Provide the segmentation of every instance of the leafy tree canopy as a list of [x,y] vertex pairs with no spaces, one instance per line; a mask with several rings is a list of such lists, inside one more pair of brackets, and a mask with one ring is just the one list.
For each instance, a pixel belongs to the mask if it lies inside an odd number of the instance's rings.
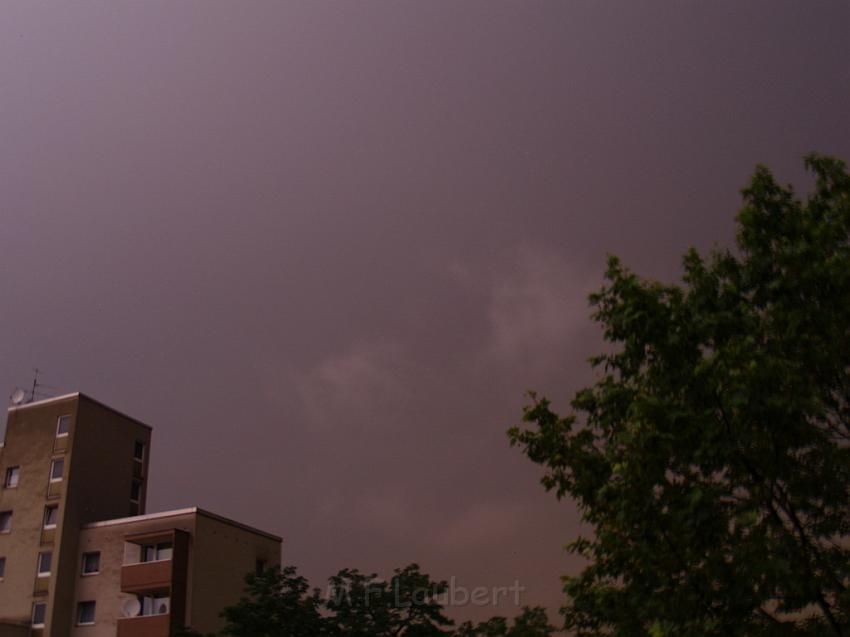
[[[354,569],[343,569],[330,578],[326,597],[317,589],[311,589],[307,580],[297,574],[295,567],[289,566],[247,576],[245,594],[239,602],[220,613],[227,623],[222,635],[233,637],[418,637],[493,635],[497,637],[548,637],[554,629],[548,625],[545,610],[539,607],[525,608],[510,630],[504,618],[496,618],[478,626],[503,627],[501,632],[475,632],[478,628],[465,624],[471,632],[453,632],[453,622],[444,613],[442,600],[449,587],[445,581],[433,581],[416,563],[395,570],[389,581]],[[191,629],[181,627],[174,630],[175,635],[181,637],[204,637]]]
[[522,613],[514,619],[513,625],[509,628],[507,619],[503,617],[494,617],[484,622],[476,624],[466,622],[460,625],[455,633],[455,637],[549,637],[557,630],[549,622],[545,608],[540,607],[524,607]]
[[281,569],[267,569],[261,573],[249,575],[246,579],[246,596],[237,604],[223,610],[222,617],[228,622],[223,634],[233,637],[318,637],[329,634],[329,626],[321,614],[322,602],[318,588],[311,590],[307,579],[298,575],[295,567],[287,566]]
[[817,183],[804,201],[777,182],[766,168],[759,167],[743,194],[745,204],[737,218],[737,250],[717,250],[704,257],[692,250],[685,254],[682,285],[666,285],[638,277],[611,257],[604,287],[590,299],[610,347],[591,361],[599,374],[596,384],[577,393],[566,416],[557,414],[545,398],[534,396],[523,414],[526,427],[509,430],[510,441],[546,469],[542,483],[560,497],[572,497],[595,533],[571,542],[570,550],[589,559],[582,573],[565,578],[566,626],[578,635],[660,636],[741,635],[850,635],[850,444],[850,178],[842,161],[812,154],[804,161]]
[[344,569],[330,579],[330,594],[326,604],[330,614],[329,619],[335,634],[350,637],[425,637],[447,634],[441,629],[454,623],[443,614],[442,606],[436,598],[446,592],[447,582],[435,582],[414,563],[402,569],[396,569],[390,581],[379,579],[375,574],[365,575],[356,570]]

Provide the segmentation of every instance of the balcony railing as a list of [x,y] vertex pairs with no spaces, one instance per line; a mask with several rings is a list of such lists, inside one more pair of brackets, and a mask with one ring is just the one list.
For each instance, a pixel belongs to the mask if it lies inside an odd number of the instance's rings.
[[126,618],[119,618],[117,624],[117,637],[168,637],[170,633],[171,618],[170,614],[162,614],[158,615],[141,616]]
[[130,593],[137,592],[145,592],[160,589],[170,589],[172,582],[173,560],[160,560],[162,561],[145,562],[123,565],[121,572],[121,591]]
[[50,577],[36,577],[34,585],[34,595],[40,596],[48,593],[50,582]]

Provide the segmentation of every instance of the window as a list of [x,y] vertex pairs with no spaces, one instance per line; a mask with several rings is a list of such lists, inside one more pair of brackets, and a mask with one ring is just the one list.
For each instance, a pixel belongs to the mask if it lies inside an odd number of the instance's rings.
[[0,580],[4,579],[5,574],[5,570],[6,558],[4,557],[0,557]]
[[77,613],[77,625],[89,625],[95,623],[95,619],[96,601],[85,601],[78,604]]
[[149,562],[167,560],[172,559],[173,550],[172,545],[169,541],[168,543],[164,543],[145,545],[142,546],[141,557],[141,562]]
[[53,482],[61,481],[63,479],[64,469],[64,458],[57,458],[52,461],[51,468],[50,477],[50,481]]
[[136,441],[134,448],[134,459],[140,462],[144,460],[145,449],[146,445],[143,441]]
[[46,612],[46,602],[36,602],[33,604],[32,621],[32,627],[37,628],[44,627]]
[[255,564],[255,575],[260,576],[264,573],[266,566],[265,560],[261,559],[256,559]]
[[139,616],[145,616],[165,614],[169,613],[170,599],[167,593],[147,595],[138,597],[141,606]]
[[58,505],[49,505],[45,507],[44,520],[44,528],[46,529],[55,528],[58,520]]
[[4,484],[5,488],[13,488],[17,487],[19,483],[20,473],[20,468],[16,466],[7,468],[5,476]]
[[138,503],[141,498],[142,482],[138,480],[132,480],[130,500],[133,502]]
[[70,426],[70,415],[63,415],[58,418],[57,426],[57,430],[56,437],[66,436],[69,434]]
[[50,576],[51,572],[52,558],[52,552],[46,552],[44,553],[40,553],[38,557],[38,571],[37,573],[38,577],[46,577]]
[[83,554],[82,567],[82,574],[94,574],[99,572],[100,568],[100,552],[88,552]]
[[11,531],[12,521],[12,511],[5,511],[0,513],[0,533],[8,533]]

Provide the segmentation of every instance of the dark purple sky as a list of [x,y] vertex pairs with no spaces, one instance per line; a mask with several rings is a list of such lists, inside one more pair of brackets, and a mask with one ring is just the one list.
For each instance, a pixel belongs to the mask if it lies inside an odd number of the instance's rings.
[[[417,560],[432,574],[468,585],[508,585],[518,578],[528,589],[523,602],[560,605],[559,575],[577,568],[561,549],[577,532],[577,511],[541,491],[538,470],[508,445],[503,431],[518,422],[525,388],[538,388],[561,405],[592,377],[584,360],[600,345],[584,297],[599,283],[606,253],[616,253],[641,273],[672,280],[684,249],[730,243],[741,188],[757,162],[769,163],[783,180],[801,180],[801,155],[813,149],[850,158],[850,2],[832,2],[379,2],[4,2],[0,8],[0,317],[0,388],[27,384],[35,365],[45,370],[44,381],[65,391],[82,390],[155,426],[150,510],[199,505],[283,535],[286,556],[317,583],[342,566],[382,571]],[[491,615],[493,609],[464,608],[455,617]]]

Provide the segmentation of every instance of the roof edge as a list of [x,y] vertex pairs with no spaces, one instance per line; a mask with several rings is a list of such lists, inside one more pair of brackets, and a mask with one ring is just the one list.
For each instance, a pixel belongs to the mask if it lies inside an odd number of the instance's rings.
[[278,536],[220,515],[205,510],[198,507],[190,507],[181,509],[113,519],[89,523],[82,525],[83,529],[117,526],[138,522],[176,517],[184,515],[202,515],[206,517],[282,543],[283,539]]
[[61,401],[81,396],[81,392],[73,392],[67,394],[43,399],[19,405],[12,405],[7,408],[8,412],[29,408],[35,406],[40,406],[48,403]]
[[81,526],[82,529],[91,528],[97,528],[111,526],[117,526],[131,523],[165,518],[197,513],[197,507],[190,507],[181,509],[120,518],[116,518],[88,523]]
[[198,515],[202,515],[220,522],[228,524],[282,543],[283,541],[282,537],[273,534],[256,528],[229,518],[196,507],[196,511]]
[[114,413],[152,431],[153,427],[139,420],[84,393],[78,391],[75,392],[36,401],[20,405],[14,405],[7,408],[7,412],[10,412],[37,406],[41,406],[53,402],[57,402],[74,398],[82,399]]

